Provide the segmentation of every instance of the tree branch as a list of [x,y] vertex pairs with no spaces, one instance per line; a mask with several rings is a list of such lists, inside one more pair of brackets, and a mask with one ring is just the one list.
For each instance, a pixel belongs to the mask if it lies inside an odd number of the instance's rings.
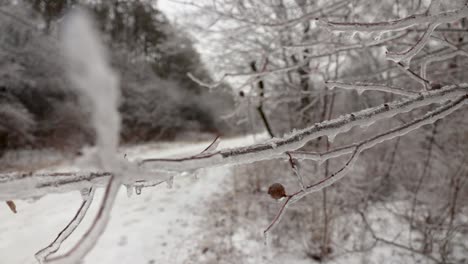
[[83,198],[83,202],[77,212],[73,218],[68,224],[58,235],[54,241],[48,246],[37,252],[35,256],[39,263],[48,263],[47,259],[49,255],[50,255],[58,251],[61,245],[74,231],[80,224],[85,216],[93,200],[95,188],[91,187],[87,196]]
[[[127,165],[132,172],[122,175],[122,184],[134,185],[138,181],[148,181],[155,184],[168,180],[178,172],[218,166],[251,163],[257,161],[286,157],[284,152],[298,150],[308,142],[322,136],[332,136],[349,131],[353,127],[371,125],[377,121],[395,116],[402,113],[408,112],[420,107],[436,103],[443,103],[449,100],[453,100],[468,93],[468,84],[446,86],[440,89],[421,93],[417,96],[367,109],[339,117],[329,121],[321,122],[307,128],[290,134],[280,139],[275,139],[259,144],[249,146],[223,150],[192,157],[176,159],[147,159],[139,162],[140,167],[131,163]],[[65,173],[35,174],[12,173],[0,175],[0,199],[6,200],[36,197],[55,192],[63,192],[88,188],[92,185],[104,186],[111,175],[109,172],[69,172]]]
[[410,91],[395,87],[393,87],[381,84],[363,83],[346,83],[334,81],[328,81],[324,84],[330,88],[339,88],[349,90],[355,90],[359,93],[370,90],[383,92],[400,95],[404,96],[411,97],[418,95],[420,93],[416,92]]
[[349,147],[348,151],[352,151],[351,157],[349,159],[341,169],[327,177],[313,184],[306,187],[305,190],[300,190],[288,196],[270,225],[265,229],[264,234],[274,229],[280,221],[288,206],[298,201],[307,195],[322,190],[331,185],[344,177],[356,161],[361,152],[378,144],[406,134],[424,125],[430,124],[450,114],[462,106],[468,98],[468,96],[464,95],[449,103],[438,108],[411,122],[374,137],[353,145]]
[[383,22],[364,23],[336,22],[332,22],[321,19],[316,19],[319,25],[331,31],[352,32],[371,32],[394,31],[400,31],[413,26],[421,24],[430,23],[442,24],[443,23],[450,23],[461,19],[468,16],[468,6],[465,5],[462,9],[457,10],[436,14],[438,15],[422,14],[412,15],[401,19]]

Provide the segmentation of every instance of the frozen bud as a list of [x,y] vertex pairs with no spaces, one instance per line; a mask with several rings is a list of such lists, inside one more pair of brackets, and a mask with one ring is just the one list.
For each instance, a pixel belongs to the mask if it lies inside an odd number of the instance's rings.
[[9,200],[10,201],[6,201],[7,204],[11,211],[16,214],[17,212],[15,203],[13,201]]
[[431,82],[431,89],[434,90],[441,89],[442,87],[443,86],[439,83],[437,83],[433,82],[432,84]]
[[275,183],[271,185],[268,190],[268,193],[272,198],[277,200],[282,198],[287,196],[286,195],[285,189],[283,185],[279,183]]

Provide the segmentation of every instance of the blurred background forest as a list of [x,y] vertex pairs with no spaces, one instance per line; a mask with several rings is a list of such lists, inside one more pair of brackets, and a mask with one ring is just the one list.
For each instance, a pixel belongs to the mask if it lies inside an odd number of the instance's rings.
[[[205,69],[198,53],[193,47],[190,35],[181,28],[172,25],[163,13],[157,9],[157,3],[153,1],[81,1],[80,4],[91,10],[110,50],[113,65],[120,75],[122,98],[120,109],[123,125],[121,136],[122,144],[196,137],[203,133],[218,134],[232,134],[233,127],[220,117],[233,108],[233,101],[227,88],[211,92],[195,83],[186,74],[190,72],[209,82],[210,77]],[[80,1],[60,0],[56,1],[40,0],[25,1],[3,1],[0,5],[0,100],[0,149],[35,148],[50,148],[67,152],[78,150],[84,145],[92,145],[94,136],[88,120],[87,102],[79,102],[79,98],[68,82],[58,42],[61,22],[66,12]]]

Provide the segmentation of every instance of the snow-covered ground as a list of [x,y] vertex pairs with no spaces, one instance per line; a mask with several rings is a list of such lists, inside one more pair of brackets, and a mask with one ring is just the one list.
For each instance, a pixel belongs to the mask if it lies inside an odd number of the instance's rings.
[[[279,248],[265,247],[262,235],[262,230],[270,220],[270,216],[241,219],[245,224],[216,227],[217,220],[230,219],[221,208],[212,208],[218,206],[231,206],[238,202],[226,197],[229,186],[232,186],[231,167],[220,167],[204,170],[197,175],[183,175],[175,178],[172,189],[165,184],[143,190],[139,196],[133,191],[129,197],[127,188],[122,187],[115,203],[109,225],[93,250],[85,259],[84,264],[149,264],[162,263],[166,264],[195,263],[265,263],[272,264],[289,263],[294,264],[317,263],[305,254],[299,245],[301,241],[288,241],[288,248]],[[36,252],[49,244],[74,215],[82,200],[79,192],[48,195],[36,201],[15,201],[19,212],[13,215],[5,204],[0,208],[0,264],[29,264],[38,263],[33,256]],[[337,252],[327,263],[339,264],[378,263],[426,263],[427,259],[419,257],[406,251],[380,243],[362,252],[352,252],[355,245],[359,245],[363,240],[360,215],[350,213],[336,220],[337,226],[343,227],[334,231],[333,240],[341,242]],[[388,208],[398,211],[408,210],[405,202],[390,204],[376,204],[368,210],[368,216],[372,226],[377,235],[391,241],[407,242],[407,230],[401,221]],[[153,157],[174,157],[197,154],[203,150],[211,142],[191,143],[150,144],[120,149],[129,159]],[[76,231],[62,246],[58,254],[68,251],[82,235],[89,226],[96,213],[103,194],[103,189],[99,189],[84,221]],[[224,148],[254,143],[253,137],[222,140],[219,148]],[[223,254],[223,246],[220,242],[230,238],[233,247]],[[232,249],[239,253],[239,259],[217,259],[232,257]],[[468,253],[459,248],[458,254],[461,260]],[[468,246],[468,241],[463,238],[458,238],[463,242]]]
[[[205,212],[211,196],[222,194],[222,182],[228,177],[229,169],[221,167],[205,170],[197,176],[175,177],[173,187],[169,189],[164,183],[156,187],[143,189],[140,195],[133,194],[129,198],[126,189],[122,187],[113,209],[110,223],[97,245],[84,261],[88,264],[100,263],[105,264],[148,263],[185,263],[199,241],[201,232],[199,222],[206,218]],[[77,192],[49,195],[33,202],[23,201],[15,201],[19,212],[13,215],[5,205],[0,214],[0,264],[24,264],[37,263],[34,257],[35,252],[49,244],[74,215],[81,202],[81,195]],[[175,156],[196,154],[203,150],[210,142],[144,145],[121,150],[131,158]],[[72,236],[62,246],[59,253],[65,252],[73,246],[89,225],[97,210],[103,194],[103,189],[97,190],[94,200],[84,221]],[[219,147],[230,147],[253,143],[253,137],[222,140]]]

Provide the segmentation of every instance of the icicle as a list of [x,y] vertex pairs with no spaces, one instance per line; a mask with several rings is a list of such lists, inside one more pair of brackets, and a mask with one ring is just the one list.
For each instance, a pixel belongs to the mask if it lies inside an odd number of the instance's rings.
[[374,40],[376,41],[380,41],[382,36],[383,32],[378,32],[380,33],[376,33],[373,37]]
[[368,124],[362,124],[364,125],[359,125],[359,127],[365,131],[369,128],[370,125]]
[[375,123],[373,122],[369,122],[371,123],[366,123],[359,126],[365,131],[372,125]]
[[356,31],[352,31],[354,32],[351,32],[345,35],[347,39],[348,38],[349,40],[353,40],[356,36],[358,32]]
[[168,189],[172,189],[173,186],[174,176],[172,176],[166,181],[167,187]]
[[277,146],[278,145],[274,142],[271,142],[271,146],[274,150]]
[[365,89],[356,89],[357,92],[360,97],[363,93],[365,91],[363,90]]
[[264,240],[264,244],[267,248],[270,244],[270,238],[268,234],[268,232],[264,232],[263,235]]
[[196,172],[191,175],[193,175],[193,179],[194,181],[198,181],[199,179],[198,173]]
[[80,193],[83,199],[83,200],[87,200],[89,197],[90,192],[90,188],[84,188],[80,190]]
[[330,134],[328,135],[327,136],[328,140],[330,143],[334,143],[333,142],[336,136],[336,134]]
[[130,198],[133,194],[133,185],[129,184],[127,184],[126,186],[125,184],[127,195],[127,197]]
[[135,187],[135,191],[136,195],[140,195],[142,191],[142,186],[138,186],[140,185],[136,186]]
[[323,164],[325,161],[325,159],[321,158],[317,160],[317,162],[319,166],[323,165]]

